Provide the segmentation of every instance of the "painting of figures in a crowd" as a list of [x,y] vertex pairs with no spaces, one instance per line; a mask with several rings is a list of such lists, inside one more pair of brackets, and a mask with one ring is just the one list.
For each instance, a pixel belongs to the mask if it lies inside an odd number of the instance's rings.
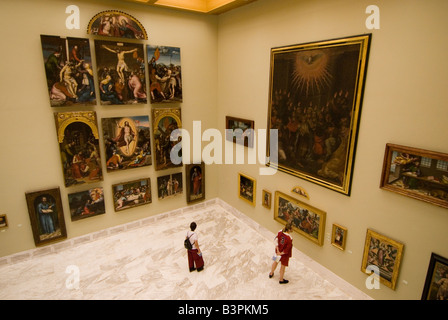
[[292,222],[293,226],[293,230],[307,238],[313,242],[321,246],[323,245],[325,225],[326,216],[325,212],[278,191],[275,192],[275,200],[274,219],[279,222],[286,225],[287,222]]
[[[366,75],[367,59],[370,41],[370,35],[361,36],[276,48],[271,49],[270,96],[268,118],[268,129],[278,129],[278,160],[273,159],[268,165],[279,168],[279,170],[315,183],[346,195],[350,195],[351,181],[362,100],[363,86]],[[270,148],[266,148],[269,157]]]
[[140,167],[147,166],[152,164],[149,116],[130,116],[128,117],[102,118],[103,140],[105,145],[106,159],[106,167],[108,172]]
[[[181,112],[180,108],[153,108],[152,122],[153,121],[154,142],[155,170],[162,170],[174,167],[182,166],[182,157],[180,145],[176,146],[177,144],[181,143],[181,136],[179,131],[174,130],[182,128],[181,119]],[[171,152],[173,150],[173,160]],[[172,150],[175,146],[177,148]]]
[[105,212],[105,208],[104,195],[103,188],[99,187],[95,188],[92,188],[84,191],[68,194],[69,203],[71,220],[74,221],[106,213]]
[[114,208],[116,212],[119,211],[151,203],[152,202],[151,185],[150,178],[146,178],[113,185],[112,189],[114,200]]
[[55,112],[54,114],[56,123],[57,135],[60,148],[62,166],[63,170],[65,186],[68,187],[85,183],[93,183],[103,180],[99,144],[99,136],[97,122],[96,112],[92,111],[84,111],[80,112]]
[[170,198],[179,195],[183,193],[183,189],[182,172],[179,173],[171,174],[158,177],[157,179],[158,199],[162,200],[163,199]]
[[95,40],[96,66],[99,85],[100,100],[102,105],[144,104],[147,102],[146,85],[146,70],[144,58],[144,50],[142,44],[122,42]]
[[77,38],[64,38],[56,36],[41,35],[41,41],[45,70],[51,107],[59,107],[85,105],[96,105],[95,87],[92,66],[92,60],[89,39]]
[[176,47],[162,46],[147,45],[148,72],[149,72],[150,99],[151,103],[182,102],[182,76],[181,63],[180,48]]
[[59,187],[51,189],[28,192],[25,194],[35,245],[38,246],[50,243],[67,238],[67,233],[65,223],[62,203],[60,193]]
[[95,15],[90,21],[88,25],[87,32],[89,34],[97,35],[107,37],[146,40],[148,39],[146,31],[142,24],[137,19],[130,15],[121,11],[113,10],[106,10],[108,11],[103,11]]

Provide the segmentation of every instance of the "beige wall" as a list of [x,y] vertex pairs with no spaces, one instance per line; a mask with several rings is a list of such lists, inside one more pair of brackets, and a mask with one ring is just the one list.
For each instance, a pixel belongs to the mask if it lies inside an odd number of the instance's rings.
[[[380,2],[381,24],[379,30],[367,30],[365,26],[367,1],[353,0],[261,0],[217,17],[155,8],[114,1],[75,1],[81,11],[81,30],[65,29],[65,8],[75,2],[18,0],[1,4],[0,19],[7,27],[0,30],[3,43],[1,54],[2,70],[0,78],[2,131],[0,166],[0,214],[7,213],[10,227],[0,232],[0,257],[34,247],[24,192],[60,186],[69,237],[74,237],[187,205],[184,197],[160,202],[155,197],[150,205],[115,213],[112,206],[111,184],[149,176],[154,194],[157,173],[153,166],[109,174],[105,172],[101,186],[105,188],[106,214],[75,222],[69,221],[67,193],[80,190],[64,188],[53,116],[55,109],[49,106],[39,38],[40,34],[80,37],[87,37],[85,29],[91,17],[102,10],[119,9],[134,16],[144,25],[150,39],[143,43],[181,46],[185,102],[181,103],[183,126],[192,133],[192,120],[202,120],[202,131],[208,128],[224,129],[224,117],[228,115],[254,119],[256,128],[266,128],[267,119],[270,48],[280,46],[373,32],[353,177],[352,191],[349,197],[283,173],[269,177],[258,175],[259,165],[221,165],[207,166],[207,198],[219,197],[275,233],[282,226],[273,220],[273,209],[267,210],[260,203],[262,189],[289,192],[296,184],[304,187],[310,195],[309,203],[327,212],[326,232],[330,232],[333,222],[349,228],[346,251],[335,249],[326,238],[322,248],[295,233],[294,240],[296,247],[341,277],[376,299],[420,299],[431,251],[448,257],[447,236],[448,212],[441,208],[379,189],[385,143],[389,142],[448,153],[445,137],[448,110],[445,105],[447,98],[447,63],[445,57],[447,50],[445,13],[448,8],[447,1],[392,0]],[[378,290],[367,290],[365,284],[366,276],[360,271],[366,228],[370,228],[405,244],[401,269],[395,291],[383,286]],[[253,207],[237,197],[237,172],[249,174],[257,180],[257,206]],[[106,107],[97,105],[94,109],[99,118],[151,113],[149,104],[145,106]]]
[[[380,10],[380,30],[367,30],[365,8],[375,1],[343,0],[262,0],[221,16],[219,20],[219,81],[218,104],[219,125],[224,129],[223,117],[230,115],[255,120],[255,128],[266,128],[268,104],[270,49],[279,46],[316,41],[367,33],[373,33],[353,176],[351,197],[346,196],[284,173],[278,173],[272,177],[258,175],[258,165],[246,166],[222,166],[219,171],[220,183],[219,195],[224,200],[275,233],[282,226],[273,220],[273,209],[268,210],[260,205],[262,188],[274,192],[278,190],[292,195],[289,191],[296,185],[303,186],[310,196],[309,204],[327,212],[326,233],[331,232],[332,224],[337,223],[348,228],[346,251],[335,249],[326,238],[322,248],[295,233],[294,242],[296,247],[341,277],[376,299],[420,299],[431,253],[432,252],[448,257],[447,234],[448,210],[379,189],[379,185],[386,143],[394,143],[448,153],[446,138],[447,105],[448,63],[444,57],[448,47],[446,32],[448,25],[445,15],[448,5],[447,0],[414,1],[393,0],[376,2]],[[404,243],[404,255],[395,291],[383,286],[378,290],[367,290],[365,284],[366,276],[360,270],[367,227]],[[236,189],[227,186],[236,186],[238,172],[243,172],[257,179],[257,204],[255,208],[238,198]]]

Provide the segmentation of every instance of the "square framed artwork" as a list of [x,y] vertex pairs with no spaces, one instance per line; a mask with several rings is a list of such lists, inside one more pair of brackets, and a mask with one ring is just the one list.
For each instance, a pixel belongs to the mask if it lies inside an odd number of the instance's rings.
[[114,209],[116,212],[132,208],[143,205],[149,204],[152,202],[151,183],[150,178],[141,179],[115,184],[112,186],[112,190],[114,202]]
[[75,221],[98,215],[104,214],[106,212],[105,207],[103,187],[97,187],[86,190],[78,192],[68,194],[69,205],[70,211],[71,221]]
[[368,228],[366,236],[361,270],[365,273],[369,274],[368,268],[372,272],[372,266],[378,268],[380,281],[381,283],[394,290],[396,285],[397,280],[404,247],[405,245],[388,237],[369,229]]
[[[371,34],[272,48],[271,55],[269,103],[267,128],[269,133],[266,152],[269,159],[268,166],[276,167],[281,171],[309,181],[346,195],[350,195],[358,129],[360,120],[364,84],[366,77],[368,56],[371,39]],[[271,139],[274,145],[278,142],[277,155],[271,155]],[[277,140],[271,138],[271,129],[277,129]]]
[[244,119],[230,116],[226,116],[226,126],[225,124],[226,132],[226,141],[232,141],[237,144],[244,145],[244,146],[252,148],[254,144],[254,121],[252,120]]
[[49,244],[67,238],[67,234],[59,186],[56,188],[43,190],[25,193],[25,194],[35,245],[38,246]]
[[180,173],[175,173],[157,177],[157,181],[158,199],[161,200],[174,197],[179,195],[183,193],[183,181],[182,172],[178,172]]
[[386,144],[380,188],[412,198],[430,203],[441,207],[448,208],[448,154],[393,144]]
[[151,142],[151,134],[149,117],[146,115],[139,116],[118,117],[110,118],[102,118],[103,141],[105,145],[106,159],[106,164],[107,172],[110,172],[152,165]]
[[275,191],[274,215],[274,219],[284,225],[291,221],[294,231],[320,246],[323,246],[326,218],[326,212],[305,203],[279,191]]
[[429,265],[422,295],[422,300],[448,300],[448,259],[432,252]]
[[254,206],[256,205],[256,180],[251,177],[247,175],[242,173],[238,173],[238,194],[239,198],[240,198]]
[[205,199],[205,163],[203,162],[199,164],[189,164],[185,165],[186,179],[187,199],[187,203],[191,203],[203,200]]
[[272,197],[272,193],[264,189],[262,191],[262,204],[265,208],[270,209],[271,209]]
[[337,248],[341,250],[345,250],[346,241],[347,237],[347,229],[337,224],[333,224],[332,229],[331,244]]

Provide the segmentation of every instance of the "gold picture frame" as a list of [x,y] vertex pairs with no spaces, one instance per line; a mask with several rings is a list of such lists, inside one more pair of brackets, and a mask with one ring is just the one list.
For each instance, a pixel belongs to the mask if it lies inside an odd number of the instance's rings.
[[271,209],[272,197],[272,193],[264,189],[263,191],[262,189],[262,204],[265,208],[270,209]]
[[347,232],[348,232],[347,228],[337,224],[333,224],[332,229],[331,244],[337,248],[343,251],[345,250],[346,241],[347,237]]
[[247,175],[242,173],[238,173],[238,197],[249,203],[254,206],[256,205],[256,180],[253,178]]
[[394,290],[396,285],[401,261],[404,247],[404,244],[376,232],[370,229],[367,229],[362,262],[361,271],[367,274],[370,274],[373,268],[378,268],[380,283]]

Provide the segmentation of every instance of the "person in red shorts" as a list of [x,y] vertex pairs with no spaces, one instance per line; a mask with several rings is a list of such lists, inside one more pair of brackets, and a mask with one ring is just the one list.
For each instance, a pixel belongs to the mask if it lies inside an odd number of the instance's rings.
[[287,223],[284,229],[279,231],[276,237],[277,241],[277,245],[275,249],[276,251],[276,255],[281,257],[279,260],[275,259],[272,265],[271,271],[269,274],[269,278],[272,278],[279,262],[281,263],[280,272],[280,277],[279,284],[285,284],[289,282],[288,280],[284,279],[285,268],[288,266],[289,260],[292,255],[292,236],[287,233],[292,232],[292,223]]
[[191,245],[192,243],[192,248],[191,250],[187,250],[189,267],[190,272],[197,270],[198,272],[202,271],[204,267],[204,263],[201,250],[200,250],[198,241],[198,237],[197,233],[193,232],[196,230],[197,225],[194,221],[190,225],[190,231],[187,232],[186,238],[189,238]]

